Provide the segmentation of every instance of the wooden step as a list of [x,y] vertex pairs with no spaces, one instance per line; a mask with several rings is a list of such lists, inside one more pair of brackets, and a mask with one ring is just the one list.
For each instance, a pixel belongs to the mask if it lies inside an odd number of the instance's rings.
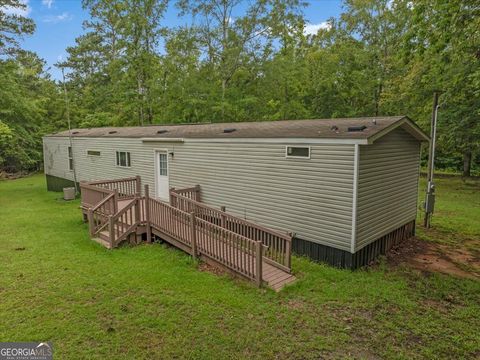
[[110,243],[107,238],[107,240],[104,240],[104,239],[97,237],[93,238],[92,239],[92,240],[100,244],[109,249],[111,249]]
[[108,242],[109,240],[109,232],[106,230],[101,231],[99,234],[98,233],[100,239],[101,239]]

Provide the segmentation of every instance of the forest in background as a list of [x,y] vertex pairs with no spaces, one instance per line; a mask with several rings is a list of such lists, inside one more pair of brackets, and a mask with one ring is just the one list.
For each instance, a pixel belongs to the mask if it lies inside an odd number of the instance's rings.
[[91,17],[84,24],[84,32],[67,51],[68,57],[56,65],[65,71],[66,82],[55,82],[47,72],[45,62],[36,54],[22,49],[20,39],[35,32],[33,19],[4,12],[5,6],[20,8],[26,7],[20,0],[0,0],[0,170],[10,172],[40,170],[42,162],[42,135],[67,129],[65,100],[63,86],[67,89],[72,127],[118,126],[175,123],[248,121],[390,115],[407,115],[428,132],[434,91],[441,91],[438,127],[438,150],[437,168],[463,172],[464,176],[480,173],[480,4],[474,0],[344,0],[341,17],[331,19],[318,33],[307,35],[304,13],[307,4],[299,0],[174,0],[180,14],[193,20],[180,27],[169,28],[162,24],[169,0],[82,0]]

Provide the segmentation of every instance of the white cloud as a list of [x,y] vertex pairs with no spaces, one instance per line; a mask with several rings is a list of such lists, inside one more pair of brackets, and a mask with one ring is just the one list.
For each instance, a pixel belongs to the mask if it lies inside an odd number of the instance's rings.
[[0,6],[0,7],[5,14],[9,15],[13,15],[24,16],[24,17],[28,16],[31,12],[31,8],[28,4],[30,0],[21,0],[20,2],[24,4],[26,7],[22,9],[13,7],[11,6]]
[[54,0],[42,0],[42,4],[45,6],[50,9],[52,7]]
[[54,23],[64,22],[72,20],[73,16],[67,12],[65,12],[59,15],[48,15],[44,17],[43,17],[42,21],[46,23],[51,23],[56,24]]
[[329,30],[331,29],[332,25],[327,21],[316,24],[306,24],[304,30],[304,35],[316,35],[320,29]]

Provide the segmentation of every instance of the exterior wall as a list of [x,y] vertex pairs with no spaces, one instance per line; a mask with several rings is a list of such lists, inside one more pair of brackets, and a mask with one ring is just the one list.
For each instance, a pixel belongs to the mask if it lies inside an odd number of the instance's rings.
[[69,144],[68,138],[55,138],[52,137],[48,138],[44,138],[43,148],[44,156],[44,168],[45,174],[73,181],[73,172],[69,170],[68,152],[68,148]]
[[63,178],[57,177],[52,175],[46,174],[46,178],[47,188],[48,191],[58,192],[62,192],[64,188],[69,187],[74,187],[75,185],[74,181]]
[[200,184],[203,201],[217,207],[224,205],[229,212],[280,230],[295,232],[298,237],[342,249],[350,249],[351,241],[354,145],[311,145],[311,159],[301,159],[285,158],[285,145],[279,144],[199,143],[186,143],[177,149],[172,163],[171,180],[172,185],[178,187]]
[[[285,145],[261,143],[224,143],[187,141],[183,143],[143,142],[139,139],[125,138],[74,138],[73,150],[78,181],[128,177],[138,175],[142,176],[142,183],[150,185],[151,193],[155,194],[154,149],[165,149],[175,154],[169,157],[170,186],[179,188],[200,184],[202,201],[215,207],[226,206],[228,212],[279,230],[295,232],[298,238],[350,251],[351,247],[354,156],[354,145],[326,144],[311,144],[311,159],[299,159],[285,158]],[[49,175],[73,179],[73,175],[68,169],[68,138],[45,137],[45,172]],[[131,168],[120,168],[115,165],[115,150],[123,150],[131,152]],[[87,156],[87,150],[101,151],[101,156]]]
[[360,146],[359,163],[355,251],[359,250],[397,228],[415,219],[417,210],[418,186],[420,159],[420,142],[401,128],[397,128],[390,133],[379,139],[372,145]]

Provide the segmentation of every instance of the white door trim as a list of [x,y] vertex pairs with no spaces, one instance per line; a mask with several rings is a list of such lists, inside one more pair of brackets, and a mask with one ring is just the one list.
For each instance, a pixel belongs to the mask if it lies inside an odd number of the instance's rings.
[[[156,148],[153,150],[154,156],[154,169],[155,175],[154,173],[155,189],[155,197],[167,202],[169,201],[169,196],[168,196],[170,189],[169,185],[170,183],[169,179],[170,175],[169,152],[169,150],[165,148]],[[167,164],[167,196],[163,198],[159,196],[159,180],[158,182],[159,172],[158,163],[159,159],[158,154],[160,153],[164,153],[166,154]]]

